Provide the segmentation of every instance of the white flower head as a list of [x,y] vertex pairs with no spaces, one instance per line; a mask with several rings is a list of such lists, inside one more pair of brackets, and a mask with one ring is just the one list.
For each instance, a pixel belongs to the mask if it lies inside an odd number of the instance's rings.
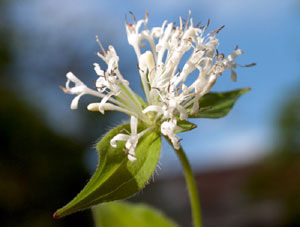
[[[76,109],[81,96],[88,94],[96,96],[100,98],[99,102],[89,104],[87,108],[91,111],[98,111],[103,114],[107,111],[116,110],[130,115],[130,132],[117,134],[110,142],[112,147],[117,147],[117,141],[125,141],[125,151],[130,161],[136,161],[135,152],[140,138],[150,130],[160,131],[165,136],[169,138],[175,149],[180,149],[180,141],[176,135],[180,128],[178,124],[179,120],[184,120],[188,118],[188,113],[193,114],[199,112],[199,99],[210,91],[217,79],[227,69],[231,71],[231,79],[236,82],[237,76],[234,69],[238,66],[235,59],[244,52],[237,48],[227,56],[218,52],[219,42],[216,35],[223,27],[212,32],[206,33],[208,25],[201,27],[194,25],[193,19],[189,17],[185,22],[180,17],[178,27],[173,23],[163,22],[162,26],[148,29],[149,16],[147,11],[145,19],[136,21],[135,17],[132,13],[133,23],[125,23],[128,42],[133,48],[137,57],[139,73],[146,99],[142,102],[138,95],[132,91],[127,80],[126,81],[120,73],[118,64],[119,58],[113,46],[109,46],[105,51],[97,36],[97,41],[101,49],[98,55],[107,65],[107,69],[101,69],[100,65],[95,63],[94,68],[98,78],[95,84],[96,90],[90,89],[72,73],[68,73],[66,87],[62,89],[67,93],[76,95],[71,104],[71,109]],[[190,73],[195,73],[193,82],[186,83]],[[145,42],[149,43],[150,49],[142,52],[141,47],[145,46]],[[146,129],[138,131],[138,123],[144,124]],[[189,55],[183,63],[182,57]],[[179,65],[183,65],[182,70],[179,69]],[[72,81],[74,86],[69,86]]]

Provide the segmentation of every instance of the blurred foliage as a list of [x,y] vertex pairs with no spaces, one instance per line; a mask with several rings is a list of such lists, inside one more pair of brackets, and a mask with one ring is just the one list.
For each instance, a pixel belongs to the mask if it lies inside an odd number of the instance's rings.
[[278,130],[280,141],[281,151],[286,152],[285,149],[289,152],[295,153],[299,155],[300,151],[300,88],[298,88],[296,93],[292,97],[291,95],[289,99],[282,108],[283,110],[279,118],[279,126]]
[[5,28],[2,28],[0,33],[1,37],[0,42],[0,69],[1,77],[5,74],[9,64],[11,64],[12,60],[12,53],[10,52],[10,48],[11,49],[9,40],[11,39],[11,35],[9,30]]
[[11,93],[0,87],[0,120],[1,124],[0,131],[1,136],[0,171],[0,226],[71,226],[77,223],[88,223],[89,218],[84,215],[80,215],[69,218],[59,222],[52,221],[52,212],[73,196],[69,193],[79,190],[82,186],[84,179],[88,178],[87,172],[83,165],[82,160],[84,146],[64,137],[57,135],[47,128],[43,122],[41,115],[32,108],[28,107]]
[[122,201],[117,202],[112,202],[95,206],[93,209],[93,214],[95,222],[97,227],[130,227],[134,226],[143,227],[173,227],[177,226],[173,221],[169,219],[159,211],[147,205],[143,204],[135,204]]
[[283,211],[282,223],[278,223],[278,226],[300,226],[300,113],[300,89],[298,89],[296,94],[290,93],[292,94],[281,109],[282,111],[278,120],[278,139],[279,143],[276,149],[272,154],[259,164],[249,182],[248,189],[248,193],[253,200],[258,201],[262,201],[273,200],[280,206]]
[[8,76],[7,75],[8,71],[13,62],[12,43],[11,45],[12,35],[12,31],[10,27],[6,22],[6,16],[5,18],[4,8],[6,1],[0,0],[0,38],[1,36],[0,43],[0,78],[3,82],[3,78]]
[[[0,129],[1,141],[0,164],[0,227],[8,227],[20,226],[24,227],[77,226],[77,224],[85,226],[92,222],[89,213],[84,213],[59,221],[52,220],[52,214],[56,208],[73,197],[75,192],[79,190],[88,178],[88,174],[82,162],[85,145],[80,143],[56,134],[47,127],[43,114],[22,100],[22,92],[17,88],[18,84],[14,72],[15,65],[14,52],[12,44],[14,29],[9,22],[7,12],[5,12],[5,8],[9,1],[0,1],[0,11],[1,15],[0,30],[0,104]],[[19,92],[14,94],[13,90]]]

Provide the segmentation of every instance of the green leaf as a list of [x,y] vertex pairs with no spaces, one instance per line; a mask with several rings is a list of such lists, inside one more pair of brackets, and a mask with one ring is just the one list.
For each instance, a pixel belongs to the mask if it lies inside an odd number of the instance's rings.
[[174,132],[177,133],[179,133],[189,131],[197,127],[197,125],[190,122],[186,120],[177,120],[177,125],[182,129]]
[[116,227],[114,226],[123,227],[130,227],[134,226],[143,227],[171,227],[178,226],[174,222],[165,217],[161,212],[144,204],[134,204],[127,202],[110,202],[112,203],[102,204],[93,208],[93,214],[96,225],[96,227]]
[[130,131],[130,127],[129,124],[125,124],[114,129],[107,133],[104,137],[97,145],[97,149],[99,153],[99,163],[96,171],[90,180],[81,192],[70,202],[65,206],[54,213],[54,218],[59,218],[90,207],[97,204],[126,198],[133,195],[142,189],[152,175],[159,159],[161,143],[160,135],[154,131],[150,131],[140,138],[136,151],[136,156],[137,160],[134,162],[129,161],[124,151],[125,142],[119,142],[117,148],[113,148],[110,144],[110,140],[116,135],[121,132]]
[[242,88],[244,89],[235,90],[227,92],[223,92],[215,93],[212,92],[207,94],[200,98],[199,102],[199,106],[200,108],[198,112],[194,114],[190,114],[190,111],[192,107],[192,104],[188,110],[189,116],[189,118],[220,118],[226,116],[230,111],[240,96],[250,91],[250,88]]

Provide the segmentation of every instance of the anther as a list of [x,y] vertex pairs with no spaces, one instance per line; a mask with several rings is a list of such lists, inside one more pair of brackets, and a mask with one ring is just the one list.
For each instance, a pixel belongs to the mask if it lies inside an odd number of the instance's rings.
[[[101,43],[98,36],[96,34],[96,41],[99,45],[102,51],[101,53],[100,51],[100,55],[103,51],[103,55],[106,55],[106,52]],[[99,52],[98,53],[99,55]]]
[[149,18],[149,12],[150,11],[146,10],[145,18],[147,22]]
[[214,34],[217,34],[226,26],[224,25],[222,26],[216,30],[210,33]]
[[256,63],[250,63],[252,64],[247,64],[243,67],[252,67],[256,65]]
[[131,15],[133,19],[134,23],[136,23],[136,18],[132,11],[129,11],[129,12]]
[[138,70],[144,73],[145,72],[141,69],[140,68],[138,63],[137,66]]

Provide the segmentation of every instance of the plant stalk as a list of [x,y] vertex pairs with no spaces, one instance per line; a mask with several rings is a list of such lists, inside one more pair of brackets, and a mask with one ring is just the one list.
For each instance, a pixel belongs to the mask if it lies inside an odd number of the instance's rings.
[[192,172],[191,166],[184,151],[181,146],[178,150],[174,148],[171,142],[168,137],[165,136],[165,137],[171,146],[172,146],[176,153],[180,161],[183,168],[184,174],[188,189],[190,200],[192,215],[193,219],[194,227],[202,227],[202,221],[200,203],[197,187],[195,179]]

